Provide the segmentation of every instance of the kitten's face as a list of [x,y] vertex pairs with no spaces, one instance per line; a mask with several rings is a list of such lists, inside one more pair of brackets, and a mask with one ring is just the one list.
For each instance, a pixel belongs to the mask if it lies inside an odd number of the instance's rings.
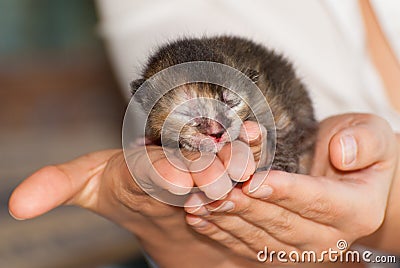
[[247,96],[239,96],[233,92],[227,89],[213,85],[205,84],[190,84],[172,90],[163,97],[155,106],[149,118],[150,129],[159,133],[162,137],[162,144],[167,145],[179,144],[179,146],[192,151],[213,152],[217,152],[222,148],[225,143],[230,142],[238,138],[242,123],[246,120],[250,113],[249,109],[246,103]]

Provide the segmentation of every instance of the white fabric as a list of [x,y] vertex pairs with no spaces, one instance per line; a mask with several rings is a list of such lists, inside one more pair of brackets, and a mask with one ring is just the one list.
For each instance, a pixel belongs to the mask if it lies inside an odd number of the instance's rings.
[[[141,0],[97,0],[101,17],[100,31],[108,43],[117,75],[128,97],[128,83],[138,77],[139,72],[149,54],[159,45],[184,35],[195,36],[222,34],[234,34],[248,37],[284,54],[294,63],[298,72],[310,90],[315,106],[318,119],[322,119],[330,115],[347,112],[367,112],[377,114],[387,119],[396,131],[400,131],[400,116],[390,105],[379,76],[368,56],[364,43],[364,32],[361,17],[356,0],[339,1],[335,0],[304,0],[300,1],[282,0],[254,0],[250,1],[230,0],[155,0],[151,1]],[[397,55],[400,55],[400,1],[386,0],[376,0],[372,3]]]

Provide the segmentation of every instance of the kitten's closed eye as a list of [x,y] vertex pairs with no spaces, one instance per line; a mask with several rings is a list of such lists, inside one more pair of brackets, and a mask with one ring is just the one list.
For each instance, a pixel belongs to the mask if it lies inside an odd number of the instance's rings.
[[233,108],[237,106],[241,103],[241,100],[233,99],[231,100],[224,100],[224,103],[230,107],[231,108]]
[[222,95],[222,100],[225,104],[231,108],[233,108],[239,106],[240,103],[241,105],[242,99],[242,98],[232,91],[230,90],[225,90]]

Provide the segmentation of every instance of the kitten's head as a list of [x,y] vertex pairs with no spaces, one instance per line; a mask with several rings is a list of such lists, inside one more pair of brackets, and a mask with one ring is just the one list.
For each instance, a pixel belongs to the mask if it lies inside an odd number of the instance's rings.
[[174,147],[179,146],[192,151],[215,152],[219,151],[225,143],[230,142],[238,138],[242,123],[249,117],[251,112],[247,104],[249,96],[244,91],[240,96],[236,93],[223,87],[207,83],[190,83],[173,89],[168,92],[153,105],[145,103],[152,98],[145,95],[153,93],[149,91],[144,91],[137,99],[148,114],[146,133],[148,137],[155,141],[161,141],[163,145]]

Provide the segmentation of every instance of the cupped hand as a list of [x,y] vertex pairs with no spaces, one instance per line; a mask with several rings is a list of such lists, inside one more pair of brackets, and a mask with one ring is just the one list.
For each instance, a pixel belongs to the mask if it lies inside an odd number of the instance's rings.
[[[44,167],[30,176],[15,189],[9,201],[9,211],[16,219],[30,219],[43,214],[61,205],[76,205],[93,211],[107,218],[129,230],[141,241],[144,248],[160,265],[172,267],[179,265],[193,266],[193,261],[201,266],[240,263],[234,255],[213,241],[202,238],[190,229],[185,222],[183,209],[165,204],[149,196],[147,192],[153,193],[163,191],[177,195],[182,195],[188,192],[193,185],[197,185],[210,197],[220,197],[231,189],[231,182],[229,178],[229,186],[210,187],[222,174],[227,173],[238,181],[244,181],[254,172],[255,168],[251,148],[241,142],[237,141],[232,144],[228,144],[212,162],[210,166],[194,176],[177,168],[167,160],[161,147],[151,145],[145,146],[138,146],[127,153],[127,160],[121,150],[110,150],[91,153],[62,164]],[[137,182],[145,187],[146,192],[140,187]],[[251,139],[252,131],[247,134]],[[128,170],[127,161],[132,169]],[[189,243],[192,250],[187,250]],[[186,251],[184,255],[177,252]],[[208,257],[204,260],[205,253]]]
[[[9,207],[10,211],[15,218],[22,219],[29,219],[40,215],[60,205],[78,205],[95,211],[101,214],[107,214],[102,205],[103,199],[107,200],[115,198],[121,199],[129,195],[141,196],[147,199],[145,192],[153,193],[159,191],[166,191],[178,195],[185,195],[195,186],[201,188],[205,195],[215,199],[224,195],[232,189],[231,178],[235,181],[246,181],[256,169],[252,149],[257,151],[261,150],[257,146],[253,148],[240,141],[236,141],[227,145],[218,153],[218,157],[212,157],[201,170],[193,171],[191,165],[200,165],[199,161],[193,160],[199,158],[199,154],[193,153],[187,155],[192,161],[182,161],[182,157],[168,158],[163,148],[155,145],[147,145],[137,142],[134,148],[126,151],[125,160],[122,150],[109,150],[90,153],[66,163],[44,167],[30,176],[17,187],[10,198]],[[258,135],[258,131],[251,122],[249,127],[243,126],[241,135],[252,139],[252,135]],[[125,206],[129,206],[129,200],[120,200]],[[206,154],[205,158],[210,159]]]
[[[391,184],[395,175],[399,152],[395,134],[384,120],[372,115],[362,114],[347,114],[329,118],[321,122],[317,142],[313,167],[309,176],[275,171],[257,173],[241,187],[236,187],[225,199],[217,201],[195,211],[188,209],[187,221],[196,231],[217,241],[240,255],[257,261],[257,254],[267,246],[269,250],[283,250],[288,253],[292,251],[300,252],[312,250],[318,253],[329,249],[338,250],[337,241],[344,241],[348,244],[347,248],[356,240],[374,233],[381,225],[384,219]],[[267,177],[258,189],[250,189],[251,180]]]

